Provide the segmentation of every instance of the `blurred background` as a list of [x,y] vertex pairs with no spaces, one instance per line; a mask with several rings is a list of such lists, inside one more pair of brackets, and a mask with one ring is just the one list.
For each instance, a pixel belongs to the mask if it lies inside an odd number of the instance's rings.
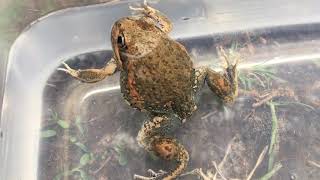
[[0,50],[3,59],[8,53],[9,49],[11,45],[15,39],[26,26],[36,19],[53,11],[70,7],[81,6],[100,3],[108,2],[113,0],[0,0]]
[[[2,102],[3,87],[5,76],[6,63],[10,48],[16,38],[23,30],[26,27],[33,21],[37,19],[42,16],[54,11],[66,8],[71,7],[81,6],[93,4],[102,3],[113,1],[119,1],[117,0],[0,0],[0,102]],[[0,111],[2,108],[2,103],[0,103]]]

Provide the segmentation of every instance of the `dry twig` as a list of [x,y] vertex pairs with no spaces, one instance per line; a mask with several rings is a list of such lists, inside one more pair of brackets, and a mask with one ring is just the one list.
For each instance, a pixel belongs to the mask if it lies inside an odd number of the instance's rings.
[[307,160],[307,164],[315,167],[320,168],[320,164],[311,160]]
[[92,172],[92,174],[96,175],[99,171],[105,167],[107,163],[111,160],[111,156],[109,156],[102,164],[99,168]]
[[224,156],[222,160],[219,164],[218,167],[216,167],[217,170],[213,178],[215,180],[217,176],[218,172],[218,168],[220,170],[223,166],[226,161],[227,158],[231,151],[231,147],[233,143],[236,138],[237,137],[233,137],[231,141],[229,143],[227,147],[227,149]]
[[268,149],[268,146],[266,146],[263,150],[259,156],[257,161],[254,167],[251,172],[250,171],[248,178],[247,176],[246,180],[250,180],[252,177],[256,169],[260,164],[264,158]]

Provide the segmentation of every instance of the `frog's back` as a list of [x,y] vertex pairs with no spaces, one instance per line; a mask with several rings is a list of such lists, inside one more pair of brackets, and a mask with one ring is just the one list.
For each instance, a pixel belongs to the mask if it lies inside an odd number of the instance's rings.
[[129,65],[128,72],[122,72],[122,91],[126,99],[130,102],[132,106],[152,112],[161,113],[175,113],[182,118],[190,116],[195,107],[193,86],[194,82],[194,74],[193,63],[186,50],[181,44],[172,40],[168,37],[164,36],[159,43],[157,47],[144,56],[136,60],[130,61]]

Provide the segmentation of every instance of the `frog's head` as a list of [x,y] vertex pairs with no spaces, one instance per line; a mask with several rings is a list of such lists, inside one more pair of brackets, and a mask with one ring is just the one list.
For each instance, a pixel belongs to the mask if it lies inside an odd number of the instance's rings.
[[111,41],[114,55],[114,59],[116,60],[118,66],[122,71],[123,67],[122,58],[121,59],[120,53],[125,51],[127,47],[126,45],[127,41],[126,43],[125,33],[124,35],[125,27],[123,26],[127,23],[123,23],[121,22],[125,20],[123,19],[121,19],[114,23],[114,24],[112,28],[111,35]]
[[122,69],[126,62],[132,60],[138,60],[142,57],[150,53],[158,45],[159,35],[160,32],[158,28],[142,19],[134,17],[126,17],[120,19],[114,23],[111,33],[111,39],[114,56],[117,62],[119,68]]

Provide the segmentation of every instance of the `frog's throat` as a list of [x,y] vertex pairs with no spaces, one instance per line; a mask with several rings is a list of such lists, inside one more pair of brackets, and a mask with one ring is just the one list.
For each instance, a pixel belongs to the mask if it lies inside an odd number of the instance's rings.
[[116,59],[117,67],[121,70],[123,70],[123,65],[120,59],[119,49],[115,48],[114,49],[114,56],[113,54],[115,61]]
[[124,56],[125,56],[132,59],[140,59],[148,55],[153,51],[151,50],[149,51],[148,51],[138,55],[126,53],[125,52],[121,52],[121,55]]

